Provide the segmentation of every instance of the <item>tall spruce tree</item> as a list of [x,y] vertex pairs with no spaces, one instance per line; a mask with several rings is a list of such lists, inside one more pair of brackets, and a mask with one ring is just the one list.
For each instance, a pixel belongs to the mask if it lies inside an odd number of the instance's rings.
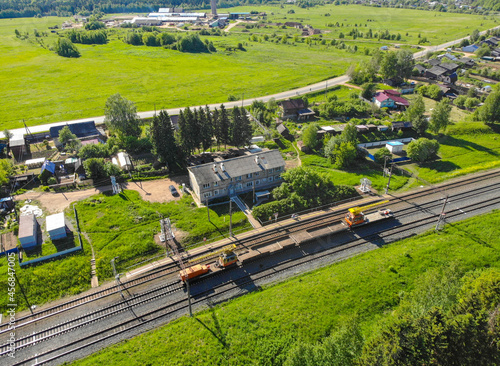
[[201,140],[201,144],[204,151],[209,149],[211,146],[213,134],[213,130],[211,120],[210,112],[207,106],[208,113],[201,107],[200,107],[198,112],[199,132]]
[[159,116],[154,116],[150,130],[150,138],[153,148],[153,152],[157,157],[159,161],[168,165],[169,169],[171,169],[175,166],[178,148],[175,141],[174,130],[170,117],[166,111],[160,111]]
[[250,122],[247,116],[246,110],[243,108],[235,107],[232,112],[231,135],[231,140],[232,144],[238,147],[241,146],[248,145],[252,136],[252,127]]
[[226,110],[223,104],[220,106],[219,117],[219,128],[221,140],[222,144],[223,142],[226,149],[227,145],[230,141],[230,120]]
[[220,144],[222,140],[222,135],[220,127],[220,116],[219,112],[217,108],[215,108],[213,112],[212,119],[213,126],[214,130],[214,135],[217,141],[217,149],[220,149]]
[[185,115],[185,111],[181,110],[180,111],[178,119],[178,133],[177,131],[178,140],[180,147],[182,151],[189,155],[190,153],[191,155],[192,148],[190,142],[190,133],[188,123],[186,120]]

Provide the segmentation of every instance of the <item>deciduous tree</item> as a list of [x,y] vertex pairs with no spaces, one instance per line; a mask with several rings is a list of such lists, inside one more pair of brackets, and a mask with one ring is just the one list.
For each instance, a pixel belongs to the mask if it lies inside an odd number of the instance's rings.
[[139,137],[141,133],[141,130],[139,126],[140,121],[137,113],[135,104],[131,101],[123,97],[118,92],[108,98],[105,105],[105,123],[110,130],[116,133],[122,139],[126,136]]
[[443,98],[436,106],[432,112],[430,128],[434,133],[438,133],[440,130],[445,131],[450,122],[451,106],[447,98]]
[[319,129],[319,125],[315,123],[312,123],[305,129],[303,133],[302,138],[304,145],[311,149],[313,149],[317,148],[319,142],[317,137],[317,133]]
[[425,111],[425,106],[422,95],[418,95],[417,97],[411,104],[406,111],[406,116],[408,120],[412,122],[413,127],[419,134],[423,134],[427,130],[429,123],[424,115]]

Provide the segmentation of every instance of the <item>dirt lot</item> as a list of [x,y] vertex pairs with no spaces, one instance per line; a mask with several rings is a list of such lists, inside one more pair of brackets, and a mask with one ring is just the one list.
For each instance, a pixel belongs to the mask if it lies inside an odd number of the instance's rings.
[[[104,186],[85,190],[70,192],[57,193],[47,192],[38,192],[30,191],[16,197],[16,200],[36,199],[50,214],[62,212],[66,208],[73,202],[84,199],[96,194],[106,191],[109,191],[113,188],[110,186]],[[181,196],[173,197],[167,186],[172,185],[177,188],[183,183],[189,184],[189,179],[186,174],[181,176],[177,176],[172,179],[164,179],[141,182],[130,182],[122,185],[123,188],[138,191],[143,199],[152,202],[167,202],[173,200],[179,200]]]

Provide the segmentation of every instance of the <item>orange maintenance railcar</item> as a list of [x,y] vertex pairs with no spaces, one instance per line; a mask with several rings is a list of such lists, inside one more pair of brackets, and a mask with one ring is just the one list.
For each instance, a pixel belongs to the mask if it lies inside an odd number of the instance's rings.
[[191,279],[200,276],[209,272],[210,270],[210,265],[197,265],[190,267],[180,271],[180,277],[182,281],[186,281],[186,279]]

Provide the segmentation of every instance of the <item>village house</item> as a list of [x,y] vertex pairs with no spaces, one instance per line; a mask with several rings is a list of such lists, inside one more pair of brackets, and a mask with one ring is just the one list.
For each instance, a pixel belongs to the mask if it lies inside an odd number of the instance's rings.
[[271,150],[229,159],[217,162],[188,167],[190,184],[194,194],[200,202],[204,202],[208,200],[242,194],[254,190],[260,190],[270,188],[282,184],[281,175],[285,170],[285,162],[278,150]]
[[405,109],[410,105],[407,99],[401,97],[399,92],[395,90],[383,90],[385,91],[377,92],[374,97],[372,101],[380,108]]
[[314,111],[306,107],[304,100],[300,99],[289,99],[284,101],[278,102],[281,109],[281,118],[285,120],[287,119],[298,120],[307,120],[315,115]]

